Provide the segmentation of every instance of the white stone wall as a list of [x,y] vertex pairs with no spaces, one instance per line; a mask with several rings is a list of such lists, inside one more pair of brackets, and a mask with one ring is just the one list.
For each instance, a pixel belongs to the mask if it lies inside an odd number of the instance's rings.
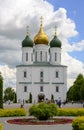
[[[55,95],[54,96],[54,99],[59,99],[60,96],[62,100],[66,100],[66,92],[67,88],[66,75],[66,67],[62,66],[52,66],[48,65],[50,66],[42,66],[44,67],[40,66],[33,66],[21,67],[17,67],[17,99],[26,100],[28,99],[30,91],[32,93],[33,97],[33,102],[36,101],[37,103],[38,99],[38,94],[43,93],[45,96],[45,98],[51,99],[51,94]],[[43,71],[44,75],[43,79],[43,83],[40,82],[40,72]],[[58,71],[59,73],[59,78],[56,78],[55,76],[55,72]],[[27,77],[25,79],[23,76],[24,71],[28,72],[27,73]],[[43,86],[44,90],[43,92],[40,92],[40,86]],[[24,92],[24,86],[27,86],[27,92]],[[59,88],[59,92],[56,92],[56,86],[60,87]]]

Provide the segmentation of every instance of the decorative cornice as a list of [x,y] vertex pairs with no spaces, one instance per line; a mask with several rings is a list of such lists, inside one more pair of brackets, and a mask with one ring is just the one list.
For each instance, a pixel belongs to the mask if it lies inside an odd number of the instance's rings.
[[34,62],[33,64],[25,65],[23,64],[15,66],[18,68],[19,67],[35,67],[39,66],[44,67],[68,67],[63,65],[57,64],[58,65],[53,65],[48,62]]
[[52,82],[52,84],[64,84],[64,82]]
[[32,84],[32,82],[19,82],[19,84]]
[[34,82],[34,84],[49,84],[49,82]]

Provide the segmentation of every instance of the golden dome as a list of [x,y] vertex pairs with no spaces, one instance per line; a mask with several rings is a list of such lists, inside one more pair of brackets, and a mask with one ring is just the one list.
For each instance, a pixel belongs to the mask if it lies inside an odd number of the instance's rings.
[[44,44],[48,45],[49,41],[49,39],[45,32],[44,31],[42,25],[42,16],[41,19],[40,29],[38,33],[34,38],[34,43],[37,44]]

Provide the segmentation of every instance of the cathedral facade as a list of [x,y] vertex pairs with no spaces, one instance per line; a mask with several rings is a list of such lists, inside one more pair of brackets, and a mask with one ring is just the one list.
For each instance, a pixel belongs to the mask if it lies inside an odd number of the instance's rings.
[[62,101],[66,100],[67,82],[67,67],[63,65],[61,65],[61,49],[62,45],[61,41],[57,38],[56,31],[55,29],[55,33],[54,36],[50,42],[49,39],[45,32],[44,31],[42,24],[42,22],[41,20],[39,32],[37,34],[34,38],[34,40],[32,40],[27,32],[25,39],[22,42],[22,64],[16,66],[17,71],[16,76],[16,80],[17,78],[16,84],[17,100],[18,102],[23,100],[25,101],[30,100],[30,95],[32,98],[32,103],[37,102],[48,100],[59,100],[59,97]]

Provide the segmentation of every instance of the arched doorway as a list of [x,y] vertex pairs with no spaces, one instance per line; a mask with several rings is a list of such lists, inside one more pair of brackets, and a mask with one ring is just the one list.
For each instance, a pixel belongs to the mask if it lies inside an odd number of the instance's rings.
[[45,97],[45,95],[43,94],[38,94],[38,102],[40,102],[44,101]]

